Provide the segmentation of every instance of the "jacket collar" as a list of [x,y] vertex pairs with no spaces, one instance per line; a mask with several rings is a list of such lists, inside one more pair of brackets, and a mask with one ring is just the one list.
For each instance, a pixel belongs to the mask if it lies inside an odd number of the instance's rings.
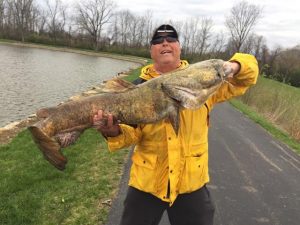
[[[161,74],[159,74],[155,71],[154,66],[153,64],[150,64],[142,68],[141,74],[140,77],[141,78],[145,80],[149,80],[153,78],[157,77]],[[182,69],[188,66],[190,64],[185,60],[181,60],[180,62],[180,66],[179,64],[178,69]]]

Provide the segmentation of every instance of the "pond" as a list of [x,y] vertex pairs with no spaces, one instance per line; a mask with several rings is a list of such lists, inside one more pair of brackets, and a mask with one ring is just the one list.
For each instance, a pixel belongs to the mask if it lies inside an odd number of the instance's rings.
[[0,128],[11,122],[21,120],[36,112],[37,109],[44,107],[54,106],[74,95],[82,92],[116,75],[120,72],[135,68],[141,64],[126,61],[108,58],[91,56],[79,54],[42,49],[23,47],[4,45],[0,44]]

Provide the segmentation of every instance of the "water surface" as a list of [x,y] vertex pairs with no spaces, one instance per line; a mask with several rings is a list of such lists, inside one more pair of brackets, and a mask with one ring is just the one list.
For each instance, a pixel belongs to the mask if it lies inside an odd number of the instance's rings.
[[23,119],[29,115],[35,113],[38,108],[45,107],[54,106],[74,95],[77,94],[114,76],[119,72],[128,70],[139,66],[139,64],[126,61],[119,60],[101,57],[89,56],[79,54],[31,48],[10,46],[0,44],[0,127],[1,127],[11,122]]

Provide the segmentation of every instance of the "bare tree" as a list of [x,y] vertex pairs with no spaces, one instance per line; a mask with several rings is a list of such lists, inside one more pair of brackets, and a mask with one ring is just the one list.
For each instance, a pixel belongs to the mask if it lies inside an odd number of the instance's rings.
[[195,38],[197,31],[197,27],[199,22],[199,18],[191,18],[188,20],[186,20],[183,26],[182,31],[183,29],[182,36],[182,40],[183,38],[182,44],[183,54],[185,55],[190,54],[194,54],[195,50],[195,42],[196,38]]
[[6,38],[12,38],[11,35],[11,33],[15,30],[15,26],[13,9],[12,4],[8,4],[8,1],[6,0],[6,1],[4,0],[3,3],[4,10],[3,13],[3,29],[2,36]]
[[255,33],[251,33],[247,38],[244,43],[242,47],[241,46],[241,51],[246,53],[253,54],[256,58],[260,58],[260,54],[262,50],[262,46],[265,44],[265,40],[263,36],[254,34]]
[[230,15],[226,17],[226,19],[225,24],[228,29],[230,33],[233,46],[235,48],[234,51],[240,51],[243,44],[247,38],[250,32],[254,27],[258,21],[262,16],[262,8],[253,4],[250,4],[245,1],[241,1],[232,7],[231,10]]
[[274,77],[280,81],[285,83],[289,83],[291,79],[291,74],[296,71],[300,71],[299,61],[300,55],[300,50],[294,48],[290,49],[287,49],[283,51],[282,50],[276,59],[276,71],[273,75]]
[[36,23],[36,29],[38,33],[38,34],[42,34],[46,32],[46,27],[48,16],[48,11],[44,9],[40,8],[39,7],[38,13],[39,11],[38,17]]
[[260,61],[261,61],[261,69],[260,67],[261,72],[269,77],[272,77],[276,72],[276,62],[279,55],[282,50],[281,47],[277,46],[274,50],[270,50],[267,46],[268,45],[263,45],[262,48],[262,53]]
[[5,4],[4,0],[0,0],[0,34],[3,32],[4,28],[4,8],[5,10],[4,2]]
[[145,34],[143,42],[144,41],[143,45],[149,46],[150,45],[150,41],[153,34],[153,12],[151,10],[147,10],[144,14],[145,23],[144,26],[144,30]]
[[79,28],[83,30],[88,33],[91,37],[94,47],[97,51],[99,48],[99,44],[101,37],[101,32],[103,31],[104,25],[108,23],[110,21],[112,14],[113,10],[115,6],[114,2],[110,0],[91,0],[89,1],[85,0],[85,1],[77,3],[76,9],[77,13],[78,14],[76,18]]
[[108,29],[109,36],[108,34],[108,36],[111,41],[110,45],[111,44],[112,44],[116,46],[118,46],[120,38],[119,37],[120,35],[118,19],[118,12],[116,13],[114,13],[113,18],[112,24]]
[[200,18],[196,17],[198,18],[191,18],[184,23],[183,30],[183,44],[182,42],[183,49],[183,53],[185,54],[189,54],[192,56],[196,55],[196,54],[201,57],[207,50],[210,44],[209,45],[209,40],[211,37],[212,20],[204,17],[200,19]]
[[212,45],[211,43],[209,51],[210,53],[210,57],[213,58],[222,58],[223,52],[224,52],[225,44],[225,36],[223,32],[221,32],[217,34],[212,38]]
[[115,46],[120,46],[123,54],[127,48],[145,49],[145,47],[149,47],[150,40],[153,33],[153,29],[152,12],[148,10],[141,16],[136,15],[129,10],[123,10],[117,11],[114,15],[112,25],[109,29],[112,42]]
[[252,49],[253,53],[253,54],[256,58],[260,59],[262,55],[263,46],[267,45],[266,44],[266,41],[264,37],[261,35],[256,35],[254,36],[253,45],[254,43],[253,50]]
[[61,0],[55,0],[54,2],[49,0],[46,1],[47,7],[47,12],[48,10],[46,23],[50,34],[55,43],[56,43],[59,36],[60,35],[61,37],[64,32],[66,21],[66,13],[67,7],[64,5],[63,4]]
[[24,42],[26,33],[30,30],[30,25],[29,21],[31,20],[33,9],[34,9],[33,0],[9,0],[8,3],[9,6],[14,20],[13,23],[16,29],[18,37]]
[[137,25],[137,32],[136,36],[135,47],[139,48],[142,47],[145,39],[146,33],[146,29],[145,29],[147,22],[145,17],[143,16],[138,16],[137,19],[138,24]]
[[202,18],[201,22],[201,26],[199,32],[199,53],[200,57],[206,52],[210,45],[209,43],[211,36],[211,29],[213,25],[213,23],[211,19],[207,18]]
[[118,27],[120,42],[122,46],[122,50],[124,53],[125,48],[128,47],[130,32],[131,32],[130,28],[130,24],[132,20],[134,17],[132,13],[128,10],[121,10],[123,11],[119,11],[117,15],[117,19],[116,22],[118,23],[117,27]]

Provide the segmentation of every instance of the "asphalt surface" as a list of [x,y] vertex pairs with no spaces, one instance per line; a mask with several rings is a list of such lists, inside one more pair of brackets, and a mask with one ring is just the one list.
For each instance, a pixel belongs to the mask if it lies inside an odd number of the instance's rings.
[[[286,146],[273,138],[263,129],[258,125],[247,118],[227,103],[222,103],[215,107],[211,115],[211,124],[209,136],[209,164],[211,181],[208,186],[214,201],[216,207],[215,218],[215,225],[300,225],[300,157]],[[107,225],[118,225],[120,220],[123,207],[123,202],[126,194],[129,169],[131,163],[128,159],[120,185],[120,190],[118,195],[112,205]],[[166,214],[165,213],[159,225],[170,225]]]

